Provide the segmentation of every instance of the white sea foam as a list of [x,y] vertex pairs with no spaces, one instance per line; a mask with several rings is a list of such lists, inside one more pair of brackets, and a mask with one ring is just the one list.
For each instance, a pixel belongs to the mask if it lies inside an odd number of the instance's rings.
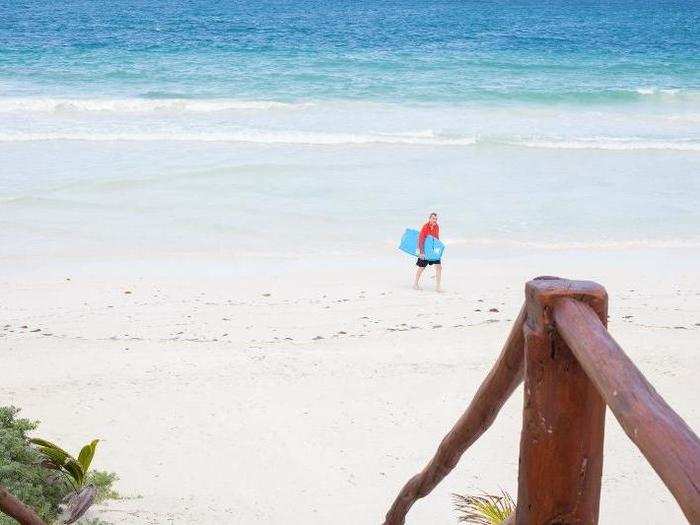
[[11,142],[50,141],[176,141],[201,142],[235,142],[269,144],[328,145],[396,144],[442,146],[463,146],[476,144],[476,137],[442,138],[426,132],[393,134],[369,134],[294,132],[282,132],[243,130],[238,132],[206,133],[189,133],[185,132],[171,133],[166,132],[146,133],[92,133],[88,132],[0,133],[0,141]]
[[[0,135],[0,142],[56,141],[171,141],[311,145],[394,144],[463,147],[475,146],[498,147],[508,146],[547,149],[592,150],[661,150],[687,152],[700,152],[700,138],[692,127],[698,112],[666,115],[662,121],[652,120],[651,125],[658,125],[659,137],[634,137],[637,130],[649,125],[649,117],[634,112],[590,114],[578,112],[564,113],[532,108],[521,118],[483,108],[420,107],[360,102],[315,102],[292,104],[270,101],[251,101],[228,99],[205,99],[199,100],[171,98],[152,99],[0,98],[0,112],[6,125]],[[654,87],[639,87],[638,92],[654,93],[659,90]],[[237,112],[218,116],[217,111]],[[293,111],[307,107],[303,113]]]
[[651,86],[649,87],[641,87],[634,90],[637,93],[641,95],[662,95],[671,96],[681,94],[691,97],[698,94],[697,92],[687,91],[684,92],[679,89],[669,88],[659,88]]
[[[79,98],[43,97],[1,97],[0,102],[0,113],[11,112],[50,113],[124,113],[128,114],[149,113],[180,113],[184,112],[205,113],[226,111],[303,109],[318,106],[345,107],[360,111],[364,109],[395,106],[395,104],[371,102],[328,101],[284,102],[269,100],[253,100],[222,98],[205,98],[201,99],[189,98]],[[642,86],[637,88],[631,88],[627,91],[652,99],[669,100],[700,100],[700,91],[674,88],[661,88],[653,86]],[[457,105],[452,108],[459,111],[461,106]]]
[[244,110],[296,109],[307,107],[312,103],[287,103],[272,101],[264,101],[225,99],[114,99],[72,99],[50,98],[1,98],[0,103],[0,112],[35,112],[56,113],[89,112],[136,113],[163,112],[214,112],[221,111]]
[[700,141],[687,139],[668,140],[664,139],[652,139],[631,137],[627,138],[611,137],[594,137],[590,138],[552,139],[545,138],[539,139],[529,139],[514,141],[505,141],[510,145],[534,148],[561,149],[578,149],[589,150],[593,149],[625,151],[630,150],[665,150],[695,152],[700,152]]
[[53,141],[88,141],[97,142],[116,141],[149,142],[164,141],[240,143],[306,145],[348,145],[381,144],[440,146],[470,146],[477,145],[508,146],[549,149],[610,150],[624,151],[633,150],[663,150],[693,152],[700,152],[700,140],[684,139],[675,140],[638,138],[634,137],[532,138],[503,139],[491,137],[447,136],[428,131],[385,133],[337,133],[327,132],[241,130],[228,132],[210,133],[178,131],[174,132],[149,132],[145,133],[111,132],[106,133],[92,132],[12,132],[0,133],[0,141],[9,142]]

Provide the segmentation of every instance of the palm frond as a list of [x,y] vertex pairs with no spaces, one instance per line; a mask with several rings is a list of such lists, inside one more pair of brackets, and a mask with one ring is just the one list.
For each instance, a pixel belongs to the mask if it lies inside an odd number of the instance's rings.
[[454,507],[458,514],[458,520],[461,522],[474,525],[497,525],[503,523],[515,510],[515,503],[510,495],[501,489],[501,495],[496,495],[484,493],[479,496],[471,496],[467,495],[453,494],[453,499]]

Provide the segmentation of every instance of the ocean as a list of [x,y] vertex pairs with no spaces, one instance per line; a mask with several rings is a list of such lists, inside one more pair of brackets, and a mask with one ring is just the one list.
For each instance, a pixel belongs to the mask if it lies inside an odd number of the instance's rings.
[[700,1],[651,1],[338,1],[102,1],[0,1],[0,257],[11,264],[24,257],[220,254],[254,258],[365,258],[392,253],[405,227],[418,227],[431,211],[438,212],[448,251],[530,247],[541,249],[700,246]]

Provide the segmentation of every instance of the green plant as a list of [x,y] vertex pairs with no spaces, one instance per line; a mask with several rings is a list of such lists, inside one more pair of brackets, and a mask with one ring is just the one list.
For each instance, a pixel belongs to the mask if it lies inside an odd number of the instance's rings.
[[[57,515],[59,502],[71,491],[70,487],[65,483],[55,480],[51,472],[40,466],[40,455],[28,445],[27,433],[36,429],[39,422],[17,417],[20,409],[10,406],[0,407],[0,482],[15,496],[34,509],[41,518],[47,522],[53,521]],[[0,513],[0,525],[17,525],[14,520]]]
[[67,481],[71,484],[75,492],[79,492],[84,487],[88,472],[99,440],[96,439],[82,448],[77,459],[61,448],[53,443],[40,438],[32,438],[28,441],[36,446],[36,450],[45,458],[42,464],[45,468],[56,470],[66,477]]
[[95,503],[99,503],[111,499],[118,499],[122,496],[112,487],[119,479],[116,473],[112,472],[91,470],[88,475],[86,483],[95,486],[97,490],[97,495],[95,499]]
[[482,496],[473,496],[453,494],[453,498],[455,509],[458,514],[458,521],[475,525],[497,525],[502,523],[511,516],[515,509],[515,503],[510,495],[506,491],[501,491],[501,495],[493,495],[484,493]]
[[[6,486],[11,493],[36,511],[41,518],[48,523],[54,522],[64,506],[68,508],[68,512],[75,520],[79,516],[78,511],[86,509],[91,503],[120,497],[112,487],[118,478],[116,474],[103,471],[89,470],[97,444],[97,439],[84,447],[76,459],[49,441],[36,439],[30,440],[27,435],[37,428],[39,422],[17,417],[20,409],[10,406],[0,407],[0,484]],[[17,525],[14,520],[0,513],[0,525]],[[82,521],[78,523],[105,523],[98,521]]]

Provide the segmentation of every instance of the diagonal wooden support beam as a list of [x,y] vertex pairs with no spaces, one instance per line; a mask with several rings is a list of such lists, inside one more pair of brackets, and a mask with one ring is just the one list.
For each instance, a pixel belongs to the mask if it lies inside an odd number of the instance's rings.
[[9,492],[4,486],[0,485],[0,511],[16,520],[20,525],[46,525],[42,519],[29,507]]
[[491,425],[502,406],[522,381],[523,359],[523,325],[525,317],[525,307],[520,312],[498,359],[481,386],[467,409],[447,435],[443,439],[435,455],[424,469],[408,481],[395,500],[385,518],[384,525],[400,525],[404,523],[406,514],[414,503],[431,492],[439,483],[456,465],[463,454]]

